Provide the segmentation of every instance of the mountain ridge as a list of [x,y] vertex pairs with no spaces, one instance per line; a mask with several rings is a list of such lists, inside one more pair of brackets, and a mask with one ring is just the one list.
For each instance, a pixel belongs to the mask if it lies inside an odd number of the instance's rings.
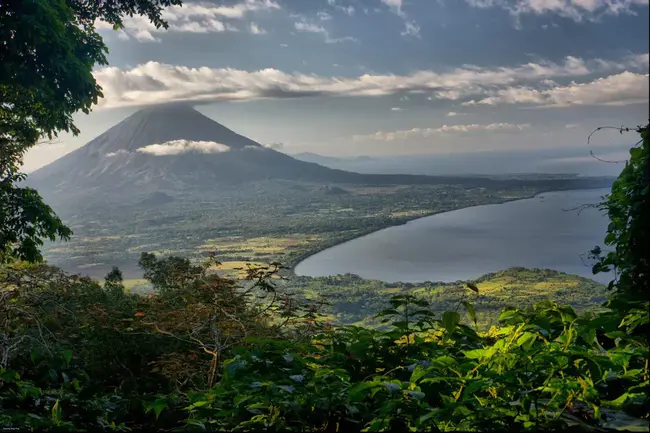
[[[103,194],[134,203],[157,191],[182,193],[204,191],[208,193],[218,185],[234,185],[252,181],[283,180],[320,184],[406,185],[443,184],[470,186],[513,186],[506,180],[496,180],[483,177],[433,176],[398,174],[361,174],[300,160],[262,145],[229,129],[185,104],[166,104],[147,108],[134,113],[82,147],[31,173],[27,181],[48,199],[75,204],[89,195]],[[570,188],[585,187],[587,180],[577,181]],[[548,189],[557,189],[559,184],[548,184]]]

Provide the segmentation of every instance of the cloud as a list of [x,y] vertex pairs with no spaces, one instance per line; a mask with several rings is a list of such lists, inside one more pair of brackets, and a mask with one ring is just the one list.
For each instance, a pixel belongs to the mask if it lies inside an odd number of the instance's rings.
[[391,111],[403,111],[404,109],[400,107],[393,107],[392,106]]
[[403,0],[381,0],[381,2],[387,6],[392,12],[403,20],[404,24],[404,29],[401,33],[402,36],[409,36],[419,38],[420,36],[420,28],[415,22],[409,19],[407,15],[403,10]]
[[573,123],[571,124],[567,124],[565,125],[565,129],[574,129],[580,126],[577,124],[573,124]]
[[414,128],[409,130],[389,131],[381,131],[368,135],[355,135],[352,137],[354,141],[365,141],[369,140],[386,141],[405,140],[411,138],[424,138],[434,135],[443,134],[464,133],[481,131],[484,132],[496,132],[521,131],[531,126],[529,124],[492,123],[494,124],[478,124],[456,125],[444,125],[438,128]]
[[308,23],[304,21],[299,21],[294,23],[294,26],[297,31],[301,32],[322,33],[326,35],[327,31],[324,27],[314,24]]
[[[169,27],[166,31],[163,27],[157,28],[145,17],[137,15],[124,17],[124,29],[118,30],[118,38],[122,40],[134,39],[140,42],[160,42],[159,38],[154,35],[167,32],[188,33],[210,33],[235,32],[239,29],[228,21],[244,19],[248,14],[261,11],[269,11],[281,9],[279,4],[271,0],[243,0],[243,2],[228,6],[219,6],[208,3],[187,3],[182,6],[172,6],[165,8],[162,12],[162,17],[168,22]],[[94,24],[98,30],[112,30],[112,26],[103,21],[98,21]],[[250,28],[256,27],[252,22]],[[259,33],[250,32],[254,34],[263,34]]]
[[264,144],[263,147],[266,148],[275,150],[279,150],[283,148],[284,147],[284,143],[281,143],[278,142],[274,143]]
[[624,13],[634,14],[634,7],[648,6],[648,0],[465,0],[469,5],[479,8],[491,8],[496,7],[504,9],[517,18],[522,15],[555,15],[571,19],[578,22],[585,20],[596,20],[604,15],[616,15]]
[[420,27],[412,21],[406,21],[405,24],[405,29],[401,33],[402,36],[407,36],[420,37]]
[[405,14],[402,10],[403,2],[402,0],[381,0],[381,2],[385,4],[387,6],[396,14],[401,16]]
[[177,155],[187,153],[196,153],[209,154],[222,153],[230,150],[229,146],[214,142],[208,141],[174,140],[159,144],[152,144],[138,149],[135,151],[142,153],[159,156],[164,156]]
[[334,0],[328,0],[327,2],[331,7],[344,13],[352,17],[355,13],[356,9],[352,6],[351,5],[345,6],[339,4]]
[[446,114],[447,117],[454,117],[463,115],[466,113],[460,113],[451,111]]
[[322,21],[328,21],[332,19],[332,15],[331,15],[328,13],[323,11],[319,11],[317,14],[317,17]]
[[[623,90],[627,96],[618,99],[647,99],[647,78],[640,74],[626,72],[597,80],[590,85],[572,83],[568,86],[560,86],[550,78],[573,78],[624,70],[643,61],[644,56],[629,56],[617,62],[598,59],[587,61],[569,56],[561,63],[544,62],[530,63],[513,67],[484,68],[470,65],[442,72],[428,70],[418,71],[408,75],[388,75],[366,74],[355,77],[328,77],[312,74],[290,73],[270,68],[251,72],[237,69],[200,67],[194,68],[150,62],[128,69],[109,67],[98,69],[94,74],[106,97],[99,101],[102,107],[140,106],[166,102],[211,102],[216,101],[270,99],[323,96],[375,96],[424,93],[437,99],[456,100],[475,99],[467,105],[494,105],[500,103],[528,102],[545,104],[570,99],[572,89],[579,93],[582,104],[599,99],[582,93],[592,90],[609,94],[611,99],[616,99],[616,93]],[[638,87],[634,95],[629,95],[634,86]],[[615,88],[608,90],[603,87],[616,84]]]
[[119,150],[115,152],[109,152],[104,156],[111,157],[122,155],[126,155],[129,154],[129,151],[122,149]]
[[256,23],[252,22],[250,25],[250,33],[256,35],[262,35],[267,33],[264,29],[260,28]]
[[353,42],[358,41],[357,39],[349,36],[337,38],[331,38],[329,31],[320,25],[301,20],[294,23],[295,29],[300,32],[317,33],[323,35],[326,43],[337,43],[349,41]]
[[492,92],[491,96],[477,101],[473,100],[464,103],[461,105],[484,105],[517,104],[529,104],[559,107],[593,105],[623,105],[648,102],[649,86],[648,74],[639,74],[626,71],[622,73],[602,78],[586,83],[579,83],[573,82],[566,86],[559,86],[541,90],[528,87],[511,87]]

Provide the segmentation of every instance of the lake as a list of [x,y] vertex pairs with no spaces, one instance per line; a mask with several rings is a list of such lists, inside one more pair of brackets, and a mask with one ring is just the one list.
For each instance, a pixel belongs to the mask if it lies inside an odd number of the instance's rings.
[[323,276],[350,273],[366,278],[392,282],[452,281],[473,279],[482,275],[511,267],[546,268],[582,276],[606,283],[611,280],[611,275],[592,275],[587,252],[597,245],[602,247],[608,223],[607,216],[597,209],[587,208],[581,212],[568,210],[584,204],[598,203],[608,189],[596,189],[544,193],[533,198],[492,205],[478,206],[439,214],[411,221],[404,225],[387,228],[333,247],[309,257],[296,266],[295,274],[307,276]]

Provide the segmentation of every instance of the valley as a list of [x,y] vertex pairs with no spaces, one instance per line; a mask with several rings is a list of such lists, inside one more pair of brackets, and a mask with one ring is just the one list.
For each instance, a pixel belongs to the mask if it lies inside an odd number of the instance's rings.
[[[115,265],[122,271],[126,288],[138,294],[152,290],[137,264],[142,253],[152,253],[162,258],[172,256],[188,258],[197,265],[211,254],[221,265],[210,269],[225,277],[242,278],[247,268],[279,263],[285,267],[277,284],[304,300],[329,298],[333,304],[323,310],[326,318],[342,323],[377,325],[372,318],[395,293],[413,293],[428,300],[435,293],[445,293],[435,303],[444,309],[457,302],[454,293],[459,284],[426,282],[415,288],[411,283],[387,283],[344,275],[333,287],[329,278],[297,277],[293,271],[294,266],[317,252],[388,227],[398,226],[423,217],[483,205],[504,203],[532,197],[547,191],[576,190],[610,186],[611,178],[583,178],[571,175],[497,176],[429,176],[356,174],[298,160],[249,140],[181,103],[141,109],[83,147],[30,175],[29,180],[75,233],[68,242],[46,242],[43,255],[49,263],[71,273],[87,275],[101,282]],[[513,299],[547,299],[553,294],[541,292],[537,296],[525,297],[529,284],[550,284],[546,271],[515,271],[508,273],[514,296],[496,290],[486,302],[488,309],[480,314],[483,326],[495,320],[494,313]],[[554,295],[571,286],[598,288],[594,291],[582,289],[570,296],[560,295],[560,299],[578,306],[598,307],[603,286],[578,277],[555,273]],[[487,276],[485,281],[495,283],[501,277]]]
[[[478,205],[499,203],[533,196],[549,188],[544,184],[516,182],[509,188],[476,187],[470,188],[453,185],[401,185],[377,187],[341,184],[339,193],[333,194],[321,185],[287,181],[268,181],[238,185],[234,187],[220,186],[213,192],[184,197],[180,194],[169,202],[137,208],[122,204],[113,206],[96,200],[92,202],[92,211],[78,211],[74,214],[64,208],[54,207],[76,233],[69,242],[48,243],[44,251],[49,262],[72,272],[78,272],[101,279],[114,265],[121,268],[126,278],[140,278],[140,272],[135,266],[140,254],[145,251],[163,255],[181,255],[200,260],[207,252],[215,252],[221,262],[241,261],[270,262],[277,261],[290,268],[303,259],[326,248],[390,226],[399,225],[420,217]],[[572,180],[567,180],[565,184],[559,183],[556,188],[571,188]]]

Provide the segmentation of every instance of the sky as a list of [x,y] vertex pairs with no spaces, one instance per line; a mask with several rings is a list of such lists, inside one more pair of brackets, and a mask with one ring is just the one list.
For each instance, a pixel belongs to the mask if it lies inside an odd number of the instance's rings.
[[290,154],[310,152],[331,156],[356,156],[427,155],[574,147],[588,151],[596,145],[610,158],[623,158],[634,137],[606,130],[587,144],[587,135],[599,125],[638,126],[649,119],[649,0],[214,0],[189,2],[163,10],[169,29],[157,29],[141,17],[125,17],[124,29],[116,31],[100,21],[95,25],[109,47],[109,66],[95,69],[94,74],[105,96],[89,115],[75,115],[80,136],[61,135],[55,142],[37,146],[26,155],[24,169],[30,172],[81,146],[145,105],[185,100],[211,118],[241,134]]

